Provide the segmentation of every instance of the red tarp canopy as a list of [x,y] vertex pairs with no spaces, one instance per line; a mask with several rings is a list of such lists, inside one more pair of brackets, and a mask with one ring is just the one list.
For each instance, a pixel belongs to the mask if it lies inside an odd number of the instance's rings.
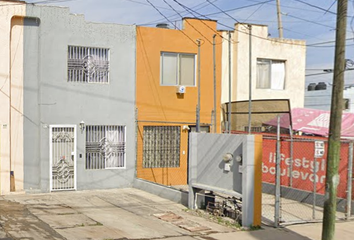
[[[329,128],[330,116],[330,112],[328,111],[314,109],[300,108],[295,108],[291,110],[292,126],[293,130],[298,131],[305,133],[313,134],[323,136],[328,136]],[[354,113],[343,113],[342,118],[342,124],[341,137],[354,137]],[[282,114],[280,121],[280,126],[283,128],[289,128],[290,121],[289,120],[289,114]],[[277,119],[275,118],[264,124],[268,125],[277,126]]]

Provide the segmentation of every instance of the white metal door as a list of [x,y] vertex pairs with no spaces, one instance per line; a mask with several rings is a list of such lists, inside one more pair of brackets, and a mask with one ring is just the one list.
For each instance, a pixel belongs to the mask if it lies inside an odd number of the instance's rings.
[[74,190],[76,189],[76,125],[54,125],[50,127],[50,187],[51,191]]

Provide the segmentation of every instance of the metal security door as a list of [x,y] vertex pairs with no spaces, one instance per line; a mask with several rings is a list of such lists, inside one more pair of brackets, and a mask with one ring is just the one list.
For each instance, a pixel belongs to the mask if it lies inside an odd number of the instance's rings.
[[76,189],[76,126],[72,125],[55,125],[50,127],[50,185],[51,191],[74,190]]

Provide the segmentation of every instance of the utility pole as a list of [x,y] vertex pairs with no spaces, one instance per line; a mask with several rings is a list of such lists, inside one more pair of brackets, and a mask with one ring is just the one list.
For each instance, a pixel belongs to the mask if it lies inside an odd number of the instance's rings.
[[232,84],[232,80],[231,76],[232,72],[231,63],[231,33],[229,30],[228,35],[228,54],[229,60],[228,58],[229,80],[229,99],[228,108],[227,113],[228,111],[228,115],[227,120],[228,118],[227,125],[227,130],[230,135],[231,131],[231,106]]
[[330,240],[334,239],[337,198],[337,188],[339,181],[338,169],[340,153],[340,138],[341,134],[342,112],[343,91],[344,83],[345,59],[345,45],[347,18],[347,10],[348,0],[337,0],[337,14],[336,37],[335,57],[332,96],[330,121],[328,143],[327,166],[326,171],[325,199],[323,216],[322,235],[322,240]]
[[283,30],[281,16],[280,4],[280,0],[277,0],[276,2],[277,6],[277,10],[278,24],[279,38],[283,38]]
[[248,114],[248,134],[251,134],[251,129],[252,123],[251,125],[252,119],[252,25],[250,24],[248,25],[249,33],[249,95]]
[[200,64],[201,58],[200,54],[201,40],[199,39],[197,39],[198,49],[198,82],[198,95],[197,106],[196,123],[196,132],[200,132],[200,86],[201,88],[200,83]]
[[217,126],[216,119],[216,51],[215,46],[216,48],[215,40],[216,34],[214,34],[213,37],[213,84],[214,90],[213,88],[214,97],[213,116],[213,131],[214,133],[218,132],[216,130]]

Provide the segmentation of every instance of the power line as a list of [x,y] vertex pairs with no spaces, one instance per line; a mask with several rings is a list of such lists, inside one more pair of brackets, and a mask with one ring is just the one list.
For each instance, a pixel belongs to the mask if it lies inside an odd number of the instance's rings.
[[294,16],[290,14],[281,14],[285,16],[286,16],[300,20],[311,23],[317,25],[333,29],[335,29],[335,27],[323,24],[313,21],[309,20]]
[[330,6],[326,11],[324,14],[325,15],[332,7],[336,2],[338,0],[334,0],[332,4]]
[[[233,31],[237,31],[241,33],[249,35],[250,33],[242,31],[226,25],[220,22],[218,22],[218,24],[224,26],[233,30]],[[259,36],[252,34],[251,35],[251,36],[268,41],[278,41],[275,39],[271,39]],[[283,44],[293,45],[302,46],[306,46],[303,44],[297,44],[292,42],[290,43],[291,42],[282,41]],[[209,18],[205,16],[207,15],[204,15],[192,10],[194,12],[201,16],[202,16],[208,19]],[[224,11],[220,9],[223,13]],[[210,0],[205,0],[208,1]],[[274,0],[270,0],[272,1]]]
[[248,18],[247,16],[247,20],[246,18],[244,22],[248,21],[248,19],[254,15],[258,10],[259,12],[260,7],[261,9],[265,3],[262,3]]
[[234,11],[243,9],[248,8],[262,4],[267,3],[269,3],[274,1],[276,0],[267,0],[269,1],[259,2],[258,2],[255,4],[248,5],[240,7],[224,10],[219,9],[221,10],[219,12],[209,13],[211,14],[206,14],[206,16],[210,16],[222,13]]
[[[123,1],[127,1],[143,5],[150,6],[152,6],[146,3],[141,2],[134,0],[125,0]],[[164,7],[160,6],[156,6],[156,7],[167,10],[171,11],[171,9]]]
[[[190,23],[188,22],[190,21],[186,21],[190,26],[202,36],[211,44],[213,43],[204,35],[195,27]],[[177,10],[172,7],[172,5],[170,5],[166,0],[162,0],[174,11],[182,18],[184,17],[177,11]]]
[[237,19],[233,17],[226,12],[224,11],[220,8],[214,4],[209,0],[205,0],[208,2],[213,6],[219,10],[223,13],[231,18],[238,23],[240,23]]
[[321,40],[324,40],[315,36],[310,35],[303,33],[295,31],[292,30],[287,28],[282,28],[285,30],[289,32],[290,32],[301,35],[309,37],[314,38]]
[[[221,13],[234,11],[243,9],[248,8],[259,5],[266,3],[272,2],[276,0],[268,0],[263,2],[258,2],[255,4],[248,5],[240,7],[224,10],[207,14],[203,15],[202,15],[198,13],[197,14],[206,17],[204,18],[209,18],[206,16],[209,16],[216,15]],[[156,21],[152,21],[154,22],[151,22],[143,24],[138,24],[141,25],[148,25],[152,24],[157,22]],[[175,21],[179,20],[179,18],[177,19],[171,19],[171,21]],[[170,18],[177,15],[178,14],[175,14],[169,17]],[[194,10],[198,10],[204,7],[206,6],[204,6],[202,7]],[[191,9],[194,8],[195,7],[189,8],[193,11],[195,11]],[[212,2],[217,2],[215,1],[214,1]],[[206,2],[207,3],[209,4],[210,3]],[[229,28],[228,25],[227,27]]]
[[329,11],[329,8],[328,10],[312,4],[305,2],[301,0],[292,0],[298,2],[300,2],[301,3],[317,9],[324,11],[326,14],[327,12],[332,14],[337,15],[335,12]]
[[[333,74],[333,72],[329,71],[328,72],[318,73],[305,75],[305,77],[310,76],[314,76],[328,74]],[[353,71],[354,69],[345,69],[344,72],[349,71]],[[323,70],[325,70],[324,68]]]
[[12,2],[9,4],[0,4],[0,6],[11,6],[15,5],[30,4],[39,4],[52,3],[69,2],[74,1],[78,1],[76,0],[43,0],[45,1],[29,2]]
[[[333,40],[331,41],[320,42],[318,43],[309,44],[306,46],[313,46],[325,44],[331,43],[335,43],[337,41]],[[353,36],[352,38],[347,38],[346,41],[353,40],[354,40]]]
[[[195,8],[195,10],[198,10],[203,8],[209,5],[209,3],[208,3],[202,2],[204,3],[200,3],[190,8]],[[137,24],[142,26],[144,25],[148,25],[158,23],[166,18],[161,18],[163,19],[158,19],[147,23]],[[174,14],[170,16],[167,18],[171,18],[177,16],[177,14]],[[219,0],[214,0],[214,2],[218,1]],[[185,11],[181,12],[183,13],[187,12]],[[172,20],[170,21],[174,21],[176,20]]]
[[163,13],[148,0],[146,0],[155,10],[169,22],[174,26],[184,35],[191,41],[196,45],[197,45],[197,43],[183,31],[177,28],[177,26],[166,17]]
[[[319,13],[320,11],[313,10],[309,9],[300,8],[292,6],[290,6],[282,4],[282,6],[280,7],[285,8],[294,9],[298,10],[307,11]],[[268,3],[265,4],[272,5],[276,6],[276,4],[268,2]],[[259,2],[260,1],[248,0],[247,1],[255,2]]]
[[[182,4],[176,0],[172,0],[175,2],[180,6],[186,10],[195,17],[197,17],[193,12],[197,13],[198,15],[202,16],[202,15],[193,10]],[[223,37],[219,32],[212,28],[207,24],[202,21],[200,22],[202,23],[207,27],[212,30],[216,34],[223,39],[227,40],[228,42],[229,40]],[[211,19],[206,18],[209,20]]]

